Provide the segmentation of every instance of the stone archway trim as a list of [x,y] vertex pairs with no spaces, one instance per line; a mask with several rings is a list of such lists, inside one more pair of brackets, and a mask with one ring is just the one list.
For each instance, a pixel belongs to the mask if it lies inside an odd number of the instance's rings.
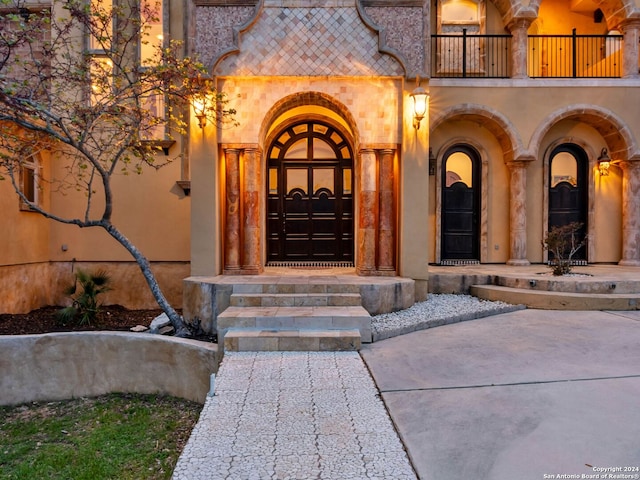
[[356,121],[348,108],[342,103],[333,97],[325,93],[314,91],[307,91],[292,94],[283,98],[273,105],[265,115],[260,128],[259,138],[263,145],[266,140],[267,134],[274,121],[284,113],[296,107],[305,106],[314,106],[323,107],[335,113],[344,119],[352,134],[354,143],[354,152],[358,151],[359,135]]
[[509,119],[496,110],[479,104],[460,104],[447,109],[431,119],[430,128],[432,134],[439,126],[448,121],[463,120],[474,122],[479,122],[496,137],[502,149],[505,163],[521,157],[525,156],[525,152],[522,143],[515,127]]
[[636,141],[628,125],[612,111],[606,108],[592,105],[578,104],[569,106],[553,113],[543,120],[532,136],[529,145],[529,150],[533,158],[538,158],[540,145],[545,135],[559,122],[567,119],[579,121],[592,127],[602,135],[609,149],[610,155],[617,160],[623,161],[640,155]]

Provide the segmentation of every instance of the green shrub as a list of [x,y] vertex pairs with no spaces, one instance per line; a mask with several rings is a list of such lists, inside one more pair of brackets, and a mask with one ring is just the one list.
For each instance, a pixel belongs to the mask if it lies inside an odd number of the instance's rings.
[[75,279],[73,284],[65,290],[65,294],[71,296],[72,300],[71,305],[58,311],[57,315],[59,320],[64,323],[76,321],[79,325],[89,325],[95,321],[101,305],[98,299],[99,295],[110,290],[110,277],[105,271],[101,270],[94,272],[88,272],[78,269],[75,275]]

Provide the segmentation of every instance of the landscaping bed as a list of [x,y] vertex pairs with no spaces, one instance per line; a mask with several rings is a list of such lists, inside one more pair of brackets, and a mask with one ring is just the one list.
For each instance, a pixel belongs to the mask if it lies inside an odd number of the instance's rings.
[[119,305],[106,305],[101,307],[96,321],[90,324],[62,323],[56,317],[56,313],[61,307],[50,306],[41,308],[25,314],[10,314],[0,313],[0,335],[16,335],[49,333],[54,332],[87,331],[107,330],[114,331],[128,331],[137,325],[143,325],[148,326],[153,319],[162,313],[161,309],[147,310],[129,310]]

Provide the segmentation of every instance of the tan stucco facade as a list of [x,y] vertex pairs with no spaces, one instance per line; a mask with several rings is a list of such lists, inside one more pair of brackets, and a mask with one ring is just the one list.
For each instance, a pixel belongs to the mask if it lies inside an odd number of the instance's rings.
[[[477,27],[482,34],[509,37],[502,74],[484,75],[498,54],[490,53],[474,64],[483,75],[463,75],[457,62],[446,77],[439,40],[431,37],[449,28],[442,18],[442,3],[429,0],[378,1],[368,0],[196,0],[188,2],[165,0],[165,25],[172,38],[184,40],[186,53],[199,56],[236,113],[237,125],[209,123],[202,129],[192,111],[189,132],[169,152],[181,158],[164,169],[118,179],[115,222],[157,266],[173,302],[179,304],[181,279],[188,275],[260,274],[273,256],[274,227],[269,227],[270,149],[280,131],[306,121],[327,124],[348,140],[353,156],[353,265],[360,275],[399,275],[417,280],[416,298],[426,296],[429,264],[459,260],[448,245],[450,221],[455,216],[444,200],[449,186],[447,160],[460,152],[471,157],[476,172],[471,237],[473,248],[461,261],[520,265],[547,261],[542,242],[550,226],[553,160],[559,152],[572,151],[583,165],[580,206],[588,238],[584,256],[588,263],[640,264],[640,111],[635,104],[640,81],[638,62],[640,30],[640,1],[479,0]],[[30,212],[21,212],[7,185],[0,181],[0,207],[9,234],[0,238],[0,285],[0,311],[14,311],[60,301],[59,287],[41,287],[77,262],[108,266],[125,283],[109,296],[112,302],[147,306],[146,287],[135,274],[126,252],[104,234],[51,223]],[[597,61],[618,69],[589,79],[554,74],[569,63],[566,58],[553,68],[536,57],[541,35],[571,35],[574,28],[577,34],[598,36]],[[430,92],[428,111],[416,129],[411,94],[418,84]],[[60,196],[45,192],[44,198],[59,213],[74,209],[74,195]],[[598,159],[605,148],[613,163],[606,177],[598,169]],[[34,289],[20,279],[34,274],[38,271]],[[29,292],[27,302],[17,300],[20,287]],[[189,180],[190,196],[175,183]]]

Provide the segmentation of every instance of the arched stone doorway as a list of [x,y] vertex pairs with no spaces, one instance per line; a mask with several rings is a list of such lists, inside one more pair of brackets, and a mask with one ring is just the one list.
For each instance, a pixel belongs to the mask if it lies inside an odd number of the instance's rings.
[[331,263],[352,266],[354,257],[354,163],[353,146],[347,135],[340,126],[328,120],[303,119],[286,124],[275,131],[266,147],[266,213],[267,265],[285,265]]
[[449,148],[444,155],[442,172],[441,229],[441,258],[443,262],[471,261],[480,262],[480,238],[481,170],[481,159],[477,151],[469,145],[459,144]]
[[[577,232],[577,242],[581,243],[585,239],[588,228],[588,158],[586,152],[577,144],[565,143],[555,147],[550,156],[548,206],[548,229],[555,227],[561,227],[571,224],[579,224],[580,228]],[[587,260],[587,248],[581,248],[572,258],[579,260]],[[553,252],[549,252],[549,259],[553,259]]]

